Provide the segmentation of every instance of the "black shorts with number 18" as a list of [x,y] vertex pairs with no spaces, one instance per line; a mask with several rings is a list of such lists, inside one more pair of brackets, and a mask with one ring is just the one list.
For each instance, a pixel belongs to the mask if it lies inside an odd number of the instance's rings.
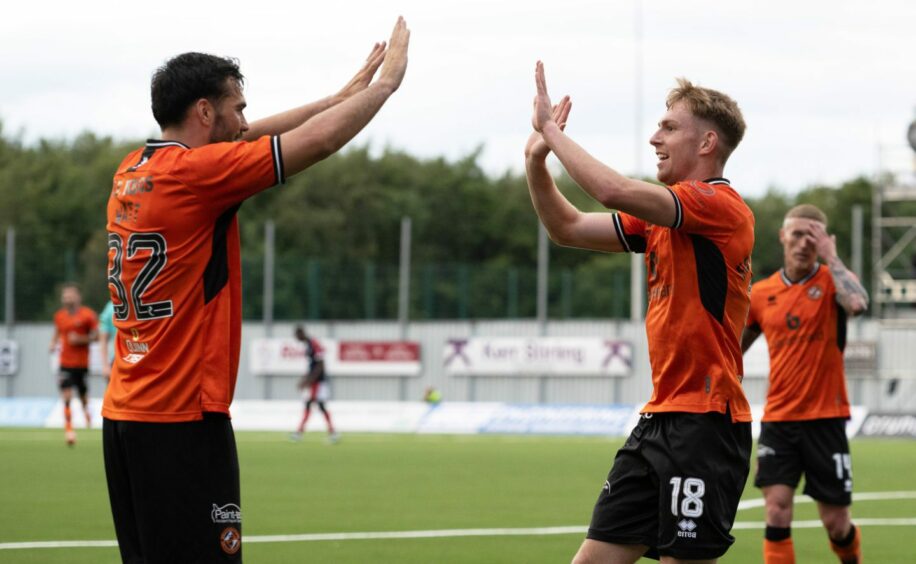
[[645,413],[618,453],[595,506],[587,538],[617,544],[643,544],[650,547],[645,556],[657,559],[662,555],[682,559],[712,559],[722,556],[735,541],[730,532],[735,519],[738,504],[748,476],[752,441],[750,423],[733,423],[729,414],[711,413]]

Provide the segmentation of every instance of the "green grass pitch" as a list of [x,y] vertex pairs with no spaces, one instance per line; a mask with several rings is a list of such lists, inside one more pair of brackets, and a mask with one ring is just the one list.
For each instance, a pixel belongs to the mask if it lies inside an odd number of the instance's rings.
[[[237,433],[241,467],[246,561],[270,563],[361,563],[371,562],[426,563],[568,563],[582,539],[582,532],[512,536],[463,536],[440,538],[307,540],[255,542],[265,535],[554,527],[587,526],[593,504],[620,441],[600,438],[508,436],[345,435],[339,445],[328,445],[321,434],[307,434],[302,443],[290,443],[284,433]],[[0,429],[0,563],[119,563],[116,547],[6,548],[11,542],[111,540],[115,538],[108,505],[99,431],[80,432],[76,448],[66,448],[61,430]],[[855,492],[916,492],[916,446],[913,440],[856,440],[852,443]],[[898,499],[857,501],[852,508],[855,519],[909,520],[909,524],[863,526],[863,544],[866,561],[888,563],[916,562],[912,539],[916,534],[916,493]],[[737,542],[720,562],[761,563],[761,507],[739,511],[738,522],[753,528],[734,530]],[[822,528],[793,528],[798,563],[835,563]],[[796,505],[795,521],[817,520],[816,507],[809,502]],[[759,492],[749,485],[744,500],[759,498]]]

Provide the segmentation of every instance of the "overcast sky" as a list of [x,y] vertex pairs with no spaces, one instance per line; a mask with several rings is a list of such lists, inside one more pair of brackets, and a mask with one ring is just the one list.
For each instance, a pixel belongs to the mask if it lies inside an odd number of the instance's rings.
[[[655,171],[655,155],[647,141],[664,109],[664,97],[678,75],[731,94],[739,103],[749,124],[745,139],[725,169],[738,191],[757,196],[773,185],[791,193],[811,184],[842,181],[859,174],[874,174],[880,162],[893,169],[912,170],[913,160],[905,141],[906,128],[916,115],[916,1],[776,0],[765,2],[710,0],[668,0],[638,1],[444,0],[368,0],[327,2],[162,0],[134,3],[87,0],[69,3],[34,0],[8,5],[0,22],[0,115],[6,135],[21,133],[27,142],[41,137],[70,138],[84,130],[122,138],[142,138],[159,134],[149,108],[149,79],[153,70],[172,55],[193,50],[238,57],[247,80],[248,118],[252,120],[333,93],[357,70],[374,41],[386,39],[398,14],[404,15],[411,30],[410,62],[404,85],[357,140],[377,149],[389,145],[420,156],[457,158],[483,145],[481,162],[490,174],[522,169],[522,150],[530,129],[534,62],[543,59],[552,96],[572,95],[573,109],[567,132],[599,158],[626,174]],[[641,14],[642,42],[637,41],[637,13]]]

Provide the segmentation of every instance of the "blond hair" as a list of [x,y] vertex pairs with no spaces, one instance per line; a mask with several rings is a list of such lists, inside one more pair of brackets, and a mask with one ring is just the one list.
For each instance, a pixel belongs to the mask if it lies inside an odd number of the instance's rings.
[[820,222],[826,226],[827,224],[827,216],[821,209],[811,204],[800,204],[788,210],[783,221],[795,218],[802,218]]
[[670,91],[666,100],[666,105],[669,110],[676,103],[683,102],[694,116],[711,122],[718,129],[720,143],[719,152],[723,164],[743,138],[746,126],[741,110],[733,99],[724,93],[714,90],[697,86],[684,78],[677,78],[677,87]]

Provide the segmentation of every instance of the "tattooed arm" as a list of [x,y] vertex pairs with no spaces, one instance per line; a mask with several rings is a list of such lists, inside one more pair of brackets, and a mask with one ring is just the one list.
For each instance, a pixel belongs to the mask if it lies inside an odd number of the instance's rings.
[[857,316],[863,314],[868,307],[869,297],[866,291],[854,273],[847,269],[836,253],[835,236],[828,234],[823,225],[818,222],[812,222],[811,236],[814,241],[819,256],[824,259],[832,275],[836,289],[836,300],[850,316]]

